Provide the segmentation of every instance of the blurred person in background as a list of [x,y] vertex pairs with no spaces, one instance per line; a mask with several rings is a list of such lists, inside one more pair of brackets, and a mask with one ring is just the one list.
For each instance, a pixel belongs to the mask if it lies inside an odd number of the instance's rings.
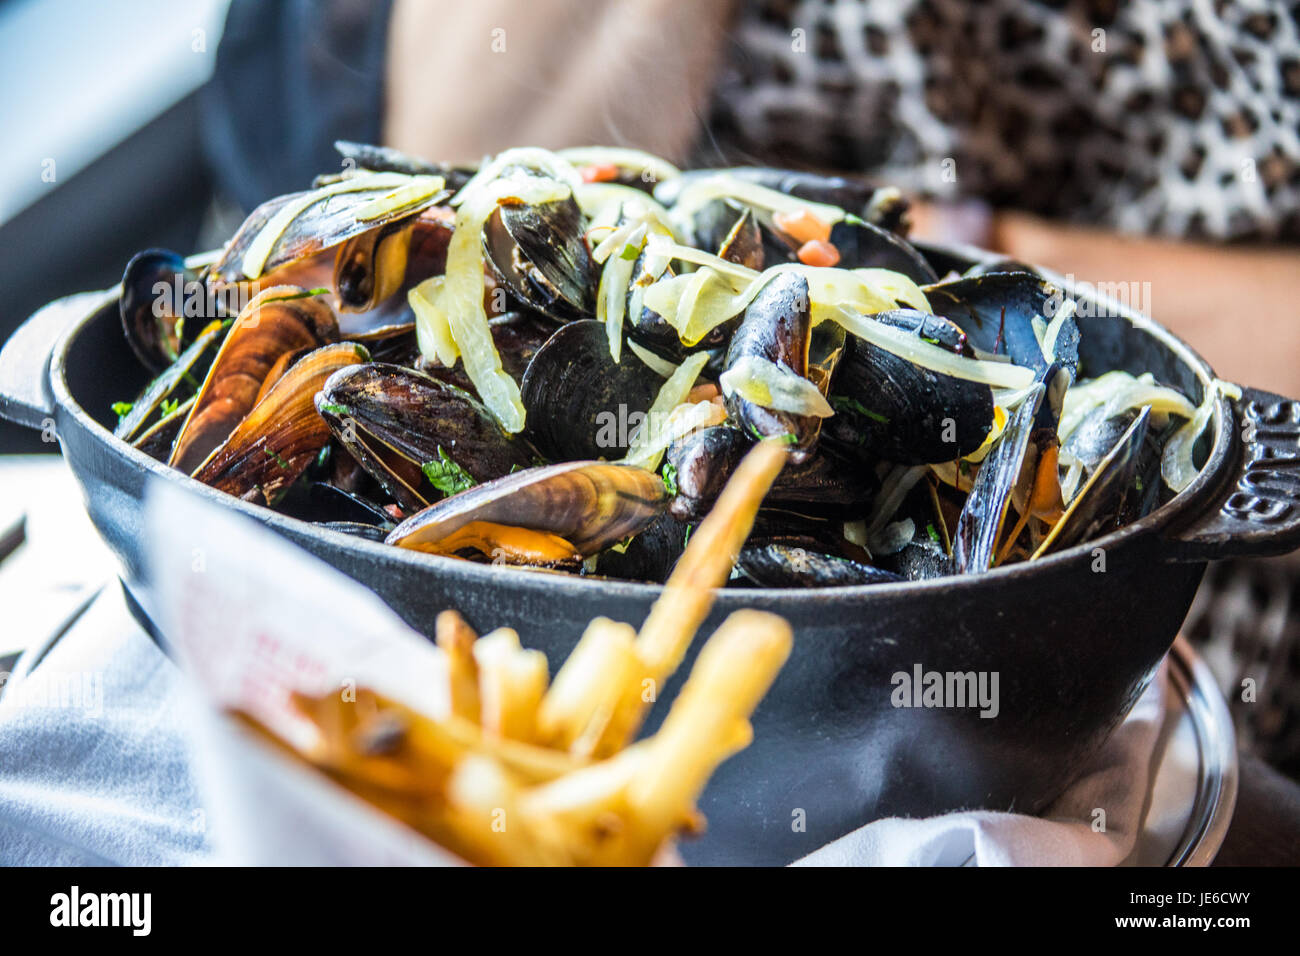
[[1280,2],[1218,3],[1093,0],[962,2],[955,0],[711,0],[539,0],[525,5],[507,0],[233,1],[211,86],[204,129],[220,182],[245,210],[274,194],[302,188],[314,174],[337,165],[334,138],[378,141],[432,160],[472,161],[511,145],[627,144],[694,166],[750,162],[865,174],[917,197],[916,236],[971,243],[1108,288],[1133,289],[1145,300],[1127,303],[1160,319],[1209,357],[1220,375],[1299,395],[1300,203],[1300,25],[1294,8]]
[[[915,235],[982,246],[1107,289],[1137,290],[1129,305],[1153,315],[1209,357],[1220,375],[1300,395],[1300,251],[1300,13],[1283,2],[1061,0],[1057,2],[882,0],[625,0],[613,4],[584,0],[402,0],[234,1],[207,96],[204,130],[218,183],[245,210],[274,194],[299,189],[336,163],[335,138],[376,141],[434,160],[471,161],[509,146],[627,145],[689,165],[765,164],[864,174],[916,196]],[[1233,707],[1292,775],[1300,769],[1300,589],[1284,563],[1229,563],[1215,569],[1188,626],[1204,640],[1232,701],[1242,673],[1271,675],[1265,706]]]

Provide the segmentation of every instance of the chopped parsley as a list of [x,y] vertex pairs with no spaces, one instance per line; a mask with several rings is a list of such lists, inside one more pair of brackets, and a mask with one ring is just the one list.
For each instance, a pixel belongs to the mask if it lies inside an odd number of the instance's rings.
[[339,416],[351,416],[351,409],[346,405],[330,403],[322,403],[320,407],[320,411]]
[[476,480],[458,464],[448,456],[442,447],[438,446],[438,459],[427,462],[420,468],[434,487],[445,494],[450,495],[458,493],[476,484]]
[[926,532],[931,541],[936,544],[940,544],[940,537],[933,523],[927,523]]
[[274,460],[278,467],[285,471],[290,470],[291,466],[289,462],[272,449],[264,448],[263,450],[267,456]]
[[175,413],[179,407],[180,399],[162,399],[160,406],[160,417],[165,418]]
[[833,407],[840,411],[852,412],[882,424],[889,425],[889,417],[867,408],[857,400],[847,396],[832,396],[830,401]]
[[134,402],[114,402],[111,407],[112,411],[118,416],[119,423],[127,417],[132,412]]
[[263,300],[263,304],[274,302],[290,301],[325,294],[331,291],[327,288],[322,287],[300,292],[271,297]]
[[635,261],[640,254],[640,248],[628,242],[624,247],[620,254],[621,259],[627,261]]
[[670,463],[665,463],[662,468],[661,473],[662,479],[668,494],[675,497],[678,493],[677,476],[677,469]]

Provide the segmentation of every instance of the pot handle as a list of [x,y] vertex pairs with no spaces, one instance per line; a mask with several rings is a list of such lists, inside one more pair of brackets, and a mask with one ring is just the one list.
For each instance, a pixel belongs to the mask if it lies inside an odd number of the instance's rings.
[[31,315],[9,338],[0,351],[0,417],[34,429],[52,429],[54,404],[49,390],[48,369],[55,346],[74,322],[86,316],[93,303],[103,299],[103,293],[86,292],[55,300]]
[[1202,561],[1233,557],[1280,555],[1300,548],[1300,402],[1252,388],[1242,388],[1242,397],[1234,402],[1233,443],[1238,452],[1211,503],[1191,523],[1166,533],[1178,561]]

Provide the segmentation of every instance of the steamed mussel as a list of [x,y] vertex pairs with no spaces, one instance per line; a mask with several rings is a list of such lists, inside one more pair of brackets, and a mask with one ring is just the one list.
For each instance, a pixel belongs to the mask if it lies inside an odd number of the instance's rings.
[[414,370],[394,365],[371,363],[341,369],[324,382],[315,398],[315,409],[342,446],[403,509],[418,510],[446,494],[532,466],[537,453],[523,440],[504,432],[485,407],[465,391]]
[[1105,349],[1082,350],[1086,327],[1064,289],[1024,263],[991,260],[958,276],[907,238],[907,203],[896,190],[853,179],[765,168],[684,171],[632,149],[506,150],[475,169],[430,163],[387,148],[341,142],[344,170],[257,207],[216,258],[188,260],[160,249],[140,253],[127,267],[120,306],[125,337],[150,379],[135,402],[118,403],[117,437],[214,488],[333,530],[443,557],[645,581],[663,581],[755,441],[779,442],[786,459],[735,562],[734,587],[803,588],[879,585],[1037,560],[1142,518],[1192,481],[1198,437],[1221,386],[1206,386],[1197,404],[1151,374],[1107,367]]

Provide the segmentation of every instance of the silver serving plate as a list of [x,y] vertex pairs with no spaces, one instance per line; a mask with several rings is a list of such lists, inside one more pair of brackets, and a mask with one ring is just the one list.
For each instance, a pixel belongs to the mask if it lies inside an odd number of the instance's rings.
[[1208,866],[1219,852],[1232,819],[1238,791],[1238,757],[1233,725],[1226,704],[1208,667],[1186,639],[1179,636],[1164,663],[1174,692],[1166,706],[1175,712],[1166,721],[1163,739],[1157,743],[1158,762],[1155,769],[1149,806],[1137,844],[1123,865],[1144,866]]

